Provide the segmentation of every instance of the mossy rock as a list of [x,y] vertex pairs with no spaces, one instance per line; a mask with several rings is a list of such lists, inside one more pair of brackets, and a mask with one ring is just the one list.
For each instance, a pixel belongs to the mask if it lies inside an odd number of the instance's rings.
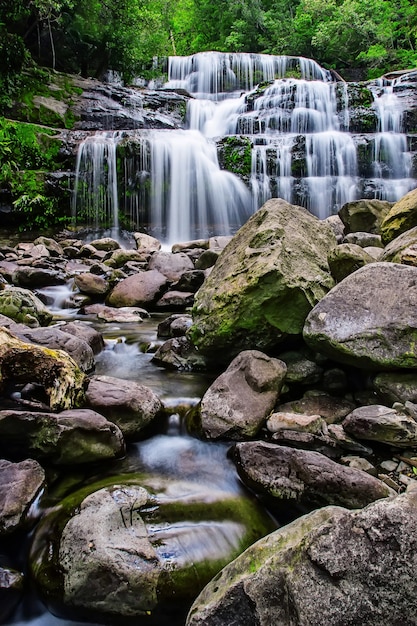
[[115,477],[90,485],[67,497],[42,521],[35,534],[31,552],[32,572],[43,596],[53,612],[62,616],[85,620],[124,620],[132,618],[135,624],[183,623],[186,611],[203,586],[224,566],[260,537],[274,529],[269,517],[252,501],[241,495],[228,493],[212,487],[150,475],[137,474]]
[[393,206],[383,221],[381,227],[381,234],[384,244],[387,244],[404,232],[416,226],[417,226],[417,189],[414,189],[404,196],[397,202]]

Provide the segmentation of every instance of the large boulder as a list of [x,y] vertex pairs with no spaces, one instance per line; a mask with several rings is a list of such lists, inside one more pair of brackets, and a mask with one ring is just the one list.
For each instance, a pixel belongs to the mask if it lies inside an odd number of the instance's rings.
[[336,507],[327,507],[300,518],[254,544],[209,583],[194,603],[187,620],[187,626],[259,625],[300,626],[342,626],[362,624],[377,626],[382,624],[415,625],[417,610],[415,574],[417,563],[417,492],[413,491],[393,498],[380,500],[359,511],[350,511]]
[[337,361],[361,368],[384,369],[417,368],[417,354],[415,350],[417,338],[416,308],[417,304],[417,268],[403,265],[377,262],[365,266],[347,277],[335,287],[317,304],[308,316],[304,328],[304,339],[311,348]]
[[122,434],[117,426],[98,413],[89,409],[69,410],[56,414],[44,412],[37,412],[10,410],[0,410],[0,449],[17,457],[24,455],[29,455],[39,460],[45,460],[55,465],[68,465],[88,463],[104,460],[119,458],[125,455],[125,446]]
[[120,281],[111,292],[107,298],[107,304],[114,307],[125,307],[144,306],[142,307],[152,306],[161,296],[163,292],[167,288],[169,281],[167,277],[156,270],[150,270],[145,272],[139,272]]
[[348,433],[357,438],[371,441],[375,441],[396,447],[404,448],[417,447],[417,422],[413,417],[391,408],[380,405],[371,405],[357,408],[345,417],[343,423],[343,427]]
[[126,439],[133,440],[137,439],[142,431],[162,410],[162,403],[153,391],[147,387],[133,381],[128,381],[109,376],[92,376],[86,394],[87,405],[107,418],[118,426]]
[[379,260],[382,261],[401,263],[408,265],[417,265],[417,226],[412,228],[399,235],[386,246],[382,255]]
[[74,360],[64,350],[55,350],[22,341],[5,329],[0,326],[0,393],[5,393],[7,389],[17,385],[30,384],[42,387],[51,410],[56,411],[73,408],[82,405],[87,381],[85,374],[81,371]]
[[280,199],[274,199],[269,201],[248,220],[222,252],[209,276],[196,295],[193,311],[194,324],[189,332],[198,349],[222,361],[229,360],[242,350],[254,348],[266,350],[276,345],[288,336],[300,335],[307,314],[334,284],[327,262],[327,254],[337,243],[331,227],[320,221],[304,209]]
[[238,440],[254,436],[259,430],[276,403],[286,374],[286,366],[284,362],[254,350],[249,350],[242,352],[234,359],[225,372],[216,379],[202,398],[199,410],[201,423],[200,428],[205,437],[213,439],[222,438]]
[[381,225],[381,234],[383,242],[387,244],[404,232],[416,226],[417,226],[417,189],[414,189],[401,198],[399,201],[394,204],[386,216]]
[[386,497],[394,493],[386,484],[363,471],[344,466],[317,452],[297,449],[265,442],[258,441],[235,444],[234,456],[239,475],[245,484],[258,493],[285,503],[310,508],[332,504],[353,508],[362,507],[380,498]]
[[346,233],[359,232],[380,233],[381,224],[393,205],[393,203],[375,199],[359,199],[361,200],[352,201],[343,205],[339,211],[338,214],[344,225]]
[[28,516],[29,510],[45,485],[45,472],[36,460],[30,459],[26,459],[18,463],[14,463],[10,461],[1,459],[0,462],[0,536],[28,526],[31,522]]
[[197,481],[176,480],[155,475],[131,474],[126,485],[117,477],[90,486],[64,499],[49,516],[43,519],[35,534],[31,554],[32,570],[43,597],[58,615],[100,622],[124,623],[129,617],[136,624],[182,624],[192,601],[207,582],[224,566],[251,544],[275,528],[263,510],[253,501],[236,492],[230,493]]

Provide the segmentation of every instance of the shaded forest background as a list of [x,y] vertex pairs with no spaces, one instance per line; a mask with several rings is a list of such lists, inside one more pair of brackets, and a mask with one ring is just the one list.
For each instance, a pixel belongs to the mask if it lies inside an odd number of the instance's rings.
[[325,67],[343,71],[361,70],[361,78],[372,78],[390,70],[417,66],[417,3],[413,0],[103,0],[0,0],[0,106],[18,91],[22,71],[35,64],[66,72],[99,77],[109,68],[120,72],[126,82],[139,75],[151,77],[152,59],[169,55],[186,55],[207,50],[297,55],[314,58]]

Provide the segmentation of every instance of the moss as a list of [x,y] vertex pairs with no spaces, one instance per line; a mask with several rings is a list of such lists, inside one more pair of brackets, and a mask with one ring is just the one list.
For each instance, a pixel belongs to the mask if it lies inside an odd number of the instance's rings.
[[221,145],[222,151],[222,158],[224,169],[236,174],[243,179],[249,178],[251,172],[252,152],[251,142],[249,138],[242,136],[228,136]]

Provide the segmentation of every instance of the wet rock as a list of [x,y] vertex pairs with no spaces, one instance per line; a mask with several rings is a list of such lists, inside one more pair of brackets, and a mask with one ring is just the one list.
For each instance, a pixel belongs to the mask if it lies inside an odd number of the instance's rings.
[[9,287],[0,291],[0,313],[16,321],[31,327],[46,326],[52,321],[53,316],[40,299],[27,289],[13,287]]
[[207,368],[207,363],[203,355],[197,351],[189,339],[185,336],[180,336],[169,339],[158,348],[152,358],[152,362],[168,369],[182,370],[186,371],[193,370],[203,370]]
[[198,269],[189,271],[183,273],[178,281],[172,285],[172,289],[182,291],[195,293],[202,285],[205,279],[205,274],[203,270],[196,270]]
[[196,261],[195,265],[196,269],[200,270],[204,270],[213,267],[217,261],[221,250],[208,249],[202,252],[198,259]]
[[375,500],[389,496],[393,493],[384,483],[364,472],[343,466],[317,452],[296,449],[264,442],[247,442],[235,444],[234,457],[238,472],[243,482],[256,492],[283,502],[292,503],[312,508],[333,504],[344,506],[350,508],[360,508]]
[[417,251],[417,226],[406,231],[397,237],[386,246],[383,254],[380,260],[411,265],[416,265],[415,258]]
[[383,443],[393,446],[402,448],[413,447],[417,445],[417,423],[412,417],[382,405],[371,405],[357,408],[344,419],[343,424],[344,429],[350,434],[356,438]]
[[253,545],[210,582],[194,603],[186,622],[187,626],[222,626],[226,624],[260,624],[345,626],[349,624],[365,624],[369,626],[380,626],[384,624],[415,624],[417,601],[415,593],[415,569],[417,565],[416,535],[417,503],[416,490],[396,497],[380,500],[359,511],[350,511],[336,507],[327,507],[305,516],[281,528]]
[[78,367],[74,360],[65,352],[61,350],[54,350],[22,341],[3,328],[0,328],[0,392],[4,393],[8,387],[18,384],[33,383],[42,386],[51,410],[62,410],[80,406],[84,400],[84,394],[87,381],[85,375]]
[[339,211],[338,214],[345,227],[346,233],[357,232],[380,233],[381,224],[393,205],[393,203],[379,200],[368,200],[362,199],[344,204]]
[[331,290],[314,308],[308,316],[304,328],[304,338],[309,347],[339,362],[349,364],[359,368],[386,369],[417,368],[417,358],[414,347],[417,340],[417,328],[415,322],[415,310],[417,303],[417,268],[388,263],[371,263],[353,273]]
[[363,248],[355,244],[345,243],[339,245],[332,250],[329,255],[328,258],[329,267],[332,275],[336,282],[339,282],[358,269],[369,263],[375,262],[372,256],[365,252]]
[[87,315],[96,315],[98,319],[108,322],[116,322],[120,323],[129,322],[142,322],[144,318],[149,317],[149,313],[143,308],[134,306],[128,307],[123,306],[116,308],[111,307],[101,304],[96,304],[92,305],[83,306],[83,312]]
[[158,337],[174,337],[181,336],[185,335],[187,330],[192,324],[192,319],[191,315],[187,314],[173,314],[158,324],[157,333]]
[[197,347],[211,358],[224,361],[229,360],[243,349],[271,349],[289,335],[301,334],[305,318],[312,308],[334,284],[327,263],[327,255],[336,242],[333,232],[329,226],[321,222],[307,211],[279,199],[269,201],[249,219],[223,251],[210,274],[196,295],[193,311],[194,324],[190,331],[190,337]]
[[287,369],[285,380],[286,383],[291,384],[298,384],[311,385],[317,383],[322,378],[323,368],[308,357],[312,355],[303,354],[301,351],[287,351],[279,354],[279,359],[285,362]]
[[28,516],[29,510],[45,485],[45,473],[41,466],[34,459],[27,459],[17,463],[6,460],[0,460],[0,536],[28,526],[31,522]]
[[394,239],[406,231],[416,226],[417,226],[417,189],[414,189],[397,201],[392,207],[382,223],[381,228],[381,234],[384,244],[388,244]]
[[93,370],[95,363],[93,350],[87,342],[83,339],[65,331],[62,327],[50,327],[46,328],[38,328],[15,331],[15,334],[21,339],[37,345],[56,350],[63,350],[72,357],[82,371],[89,372]]
[[24,577],[22,573],[12,569],[0,566],[0,622],[4,622],[11,614],[19,602],[23,592],[24,581]]
[[148,269],[157,271],[164,275],[171,282],[175,282],[179,280],[184,273],[194,269],[193,261],[185,254],[180,252],[175,254],[168,252],[158,251],[153,254],[149,260]]
[[123,267],[126,263],[135,262],[141,264],[147,263],[147,255],[137,250],[129,249],[116,249],[112,254],[110,258],[105,261],[105,265],[110,267],[117,268]]
[[45,460],[55,465],[69,465],[89,463],[109,459],[121,458],[125,453],[125,446],[122,434],[118,427],[96,412],[89,409],[66,410],[56,414],[46,412],[6,410],[0,411],[0,427],[1,447],[16,458],[29,455],[39,460]]
[[138,306],[142,307],[153,306],[162,295],[163,291],[167,289],[169,282],[168,278],[160,272],[154,269],[145,272],[141,272],[128,277],[117,284],[107,298],[107,304],[114,307]]
[[211,486],[142,474],[129,476],[129,485],[118,482],[105,486],[101,484],[91,486],[89,496],[85,489],[68,497],[42,522],[35,535],[31,553],[33,575],[48,604],[52,603],[55,613],[96,621],[109,620],[120,622],[133,617],[137,623],[181,623],[194,597],[221,567],[230,561],[255,540],[271,530],[271,523],[254,502]]
[[110,421],[116,424],[122,432],[124,437],[129,440],[137,440],[141,435],[141,431],[162,412],[162,403],[153,391],[147,387],[133,381],[128,381],[109,376],[92,376],[86,394],[87,406],[103,415]]
[[78,320],[71,322],[66,322],[60,326],[60,329],[67,333],[75,336],[87,342],[93,351],[93,354],[98,354],[104,349],[104,340],[102,334],[89,324]]
[[224,373],[219,376],[209,388],[202,398],[199,411],[201,430],[205,437],[212,439],[222,438],[236,440],[255,436],[265,421],[277,401],[286,373],[286,366],[284,362],[270,357],[258,351],[252,350],[241,352],[232,362]]

